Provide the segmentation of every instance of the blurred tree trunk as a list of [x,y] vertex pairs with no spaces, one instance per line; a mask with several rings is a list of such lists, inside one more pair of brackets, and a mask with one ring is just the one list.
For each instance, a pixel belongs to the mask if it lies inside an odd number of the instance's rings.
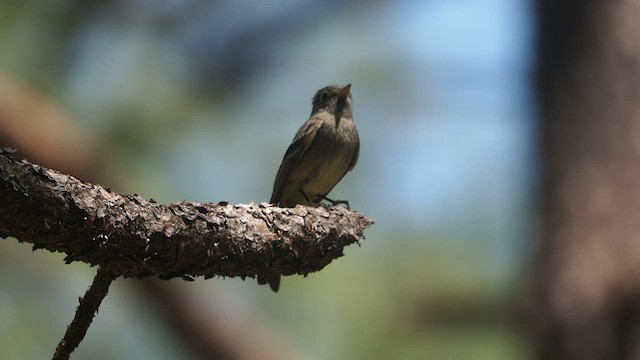
[[538,0],[538,60],[537,87],[542,123],[543,216],[544,224],[537,266],[536,283],[531,312],[536,325],[537,359],[640,359],[640,0],[597,1],[593,0]]

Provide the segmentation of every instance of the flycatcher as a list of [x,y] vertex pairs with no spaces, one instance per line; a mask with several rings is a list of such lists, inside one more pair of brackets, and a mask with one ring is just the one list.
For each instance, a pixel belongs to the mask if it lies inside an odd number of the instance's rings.
[[[350,93],[351,84],[343,87],[335,85],[325,87],[319,90],[313,98],[310,118],[301,126],[287,150],[277,173],[270,202],[281,207],[294,207],[298,205],[319,205],[323,199],[334,205],[349,202],[332,200],[326,197],[332,189],[357,163],[360,144],[358,133],[352,115],[352,99]],[[258,276],[258,283],[262,285],[268,283],[275,293],[279,290],[281,274]]]

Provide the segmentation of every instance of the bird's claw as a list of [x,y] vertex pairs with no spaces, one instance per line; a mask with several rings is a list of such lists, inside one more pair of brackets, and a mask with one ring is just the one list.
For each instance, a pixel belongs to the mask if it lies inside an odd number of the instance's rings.
[[349,209],[350,209],[349,201],[347,200],[333,200],[323,195],[321,200],[325,200],[332,204],[330,205],[332,206],[336,206],[342,204],[344,204],[348,210]]

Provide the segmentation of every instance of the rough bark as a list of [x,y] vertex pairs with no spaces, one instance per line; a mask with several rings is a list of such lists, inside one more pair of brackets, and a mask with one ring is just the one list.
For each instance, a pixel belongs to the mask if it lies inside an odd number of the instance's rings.
[[67,261],[80,261],[93,265],[99,265],[115,276],[138,277],[156,275],[162,278],[204,276],[254,277],[258,273],[306,274],[319,270],[341,255],[345,246],[363,240],[363,230],[373,222],[350,209],[317,207],[278,208],[266,203],[230,205],[223,203],[182,202],[165,205],[146,200],[136,195],[124,196],[99,186],[86,183],[67,175],[16,159],[5,150],[0,152],[0,237],[11,236],[40,248],[67,254]]
[[543,163],[544,230],[537,268],[537,284],[532,310],[537,332],[537,358],[546,360],[561,359],[636,359],[640,358],[640,212],[640,27],[640,3],[632,0],[599,1],[572,0],[568,1],[538,0],[539,29],[538,96],[541,103]]

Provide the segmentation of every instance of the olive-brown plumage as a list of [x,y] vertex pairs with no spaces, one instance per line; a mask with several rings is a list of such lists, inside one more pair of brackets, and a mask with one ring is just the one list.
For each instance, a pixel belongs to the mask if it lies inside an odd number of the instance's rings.
[[[300,127],[285,154],[276,177],[270,202],[281,207],[293,207],[297,205],[318,205],[332,189],[356,164],[359,154],[359,138],[352,114],[350,84],[344,87],[334,85],[321,88],[313,98],[310,118]],[[259,285],[268,283],[274,292],[278,292],[280,281],[280,274],[257,277]]]

